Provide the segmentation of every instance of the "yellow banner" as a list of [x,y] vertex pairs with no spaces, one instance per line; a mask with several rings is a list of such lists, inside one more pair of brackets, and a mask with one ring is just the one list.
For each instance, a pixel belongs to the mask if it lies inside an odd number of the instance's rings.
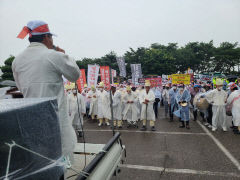
[[181,84],[181,83],[186,85],[189,84],[190,84],[190,75],[188,74],[174,74],[170,75],[172,76],[172,84]]

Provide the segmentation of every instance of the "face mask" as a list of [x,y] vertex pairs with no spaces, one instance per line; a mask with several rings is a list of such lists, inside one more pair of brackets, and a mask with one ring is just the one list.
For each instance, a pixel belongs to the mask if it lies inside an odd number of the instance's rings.
[[77,91],[75,90],[73,90],[73,93],[77,93]]
[[180,87],[179,90],[181,91],[185,88],[182,87]]
[[178,88],[175,86],[173,86],[173,89],[176,90]]

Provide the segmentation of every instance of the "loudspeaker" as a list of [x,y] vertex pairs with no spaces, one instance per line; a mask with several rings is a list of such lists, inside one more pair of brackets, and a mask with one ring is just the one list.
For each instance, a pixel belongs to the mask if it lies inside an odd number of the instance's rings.
[[[26,98],[22,99],[8,99],[0,100],[0,180],[5,178],[8,159],[9,151],[9,146],[5,144],[7,143],[11,144],[13,140],[15,143],[52,160],[60,160],[62,155],[60,129],[58,115],[58,109],[57,100],[52,98]],[[12,147],[11,159],[9,169],[9,179],[39,180],[52,180],[59,179],[64,173],[64,168],[48,160],[21,148],[16,146]]]

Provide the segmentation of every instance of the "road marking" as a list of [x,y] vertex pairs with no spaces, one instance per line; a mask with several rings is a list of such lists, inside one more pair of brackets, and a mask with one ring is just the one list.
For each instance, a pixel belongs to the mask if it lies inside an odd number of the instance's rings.
[[240,177],[240,174],[236,173],[224,172],[217,172],[205,171],[189,169],[181,169],[167,168],[164,170],[164,167],[146,166],[138,165],[124,164],[120,164],[119,167],[123,168],[136,169],[143,170],[156,171],[160,172],[164,171],[169,173],[189,174],[200,175],[208,175],[215,176],[232,177]]
[[[123,130],[114,130],[117,131],[121,132],[134,133],[143,133],[156,134],[160,134],[175,135],[208,135],[205,133],[198,133],[182,132],[170,132],[154,131],[139,131]],[[94,129],[84,129],[84,131],[95,132],[112,132],[112,130],[108,129],[110,130]]]
[[215,143],[221,150],[229,159],[237,168],[240,172],[240,164],[236,158],[224,147],[222,143],[209,132],[209,130],[198,121],[197,122],[202,128],[206,133]]

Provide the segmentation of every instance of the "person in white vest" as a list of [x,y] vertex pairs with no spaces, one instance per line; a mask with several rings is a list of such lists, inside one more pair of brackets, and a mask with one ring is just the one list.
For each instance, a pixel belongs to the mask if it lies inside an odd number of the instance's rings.
[[18,88],[23,94],[24,98],[33,98],[52,97],[56,97],[58,102],[59,116],[59,120],[61,132],[61,136],[62,150],[63,156],[67,156],[71,155],[74,149],[77,139],[76,135],[72,126],[68,119],[67,108],[67,100],[64,94],[64,89],[62,75],[71,82],[75,82],[80,76],[80,71],[74,59],[65,54],[65,51],[60,48],[53,45],[52,33],[49,31],[48,24],[42,21],[30,21],[23,29],[17,37],[23,39],[29,34],[29,38],[30,44],[23,52],[16,56],[12,64],[12,69],[15,81]]
[[[116,91],[116,87],[115,85],[111,85],[112,100],[113,116],[113,123],[114,127],[118,126],[118,128],[122,128],[122,108],[121,93],[118,91]],[[107,111],[106,112],[106,117],[109,119],[111,119],[111,112],[110,101],[110,97],[108,93],[108,107],[109,107]]]
[[98,127],[99,125],[99,127],[103,125],[103,121],[105,120],[105,123],[108,127],[110,124],[109,125],[109,120],[106,116],[106,113],[108,108],[107,107],[109,106],[108,99],[108,94],[104,89],[104,83],[102,82],[100,82],[98,88],[99,86],[99,91],[97,93],[97,102],[98,106],[97,117],[99,121]]
[[68,102],[69,108],[69,112],[70,121],[75,130],[78,134],[79,137],[83,136],[82,135],[82,133],[83,117],[86,113],[86,108],[84,98],[80,93],[78,93],[76,89],[73,89],[73,95],[69,97]]
[[89,100],[90,98],[90,106],[89,115],[90,115],[92,120],[95,119],[96,115],[97,117],[98,109],[97,96],[97,92],[95,87],[93,86],[92,86],[90,91],[88,92],[87,97]]
[[126,89],[127,93],[124,95],[123,100],[124,105],[123,116],[123,120],[127,120],[128,124],[128,128],[129,127],[132,125],[135,125],[133,126],[137,127],[137,123],[138,119],[139,109],[137,104],[139,100],[137,94],[133,92],[132,91],[130,86],[127,86]]
[[141,105],[142,110],[141,111],[141,119],[143,123],[141,130],[144,131],[148,128],[146,128],[147,122],[148,121],[150,122],[150,126],[152,131],[155,131],[155,114],[153,108],[153,104],[155,100],[155,96],[153,91],[150,90],[150,87],[151,85],[149,81],[146,81],[145,84],[145,88],[142,93],[141,93],[139,98]]
[[226,122],[226,111],[225,107],[227,100],[227,93],[222,89],[223,85],[223,81],[221,79],[217,79],[216,82],[216,89],[206,94],[206,96],[205,96],[208,102],[212,104],[212,110],[213,114],[212,121],[212,131],[216,131],[217,129],[218,124],[222,127],[223,131],[227,131]]

